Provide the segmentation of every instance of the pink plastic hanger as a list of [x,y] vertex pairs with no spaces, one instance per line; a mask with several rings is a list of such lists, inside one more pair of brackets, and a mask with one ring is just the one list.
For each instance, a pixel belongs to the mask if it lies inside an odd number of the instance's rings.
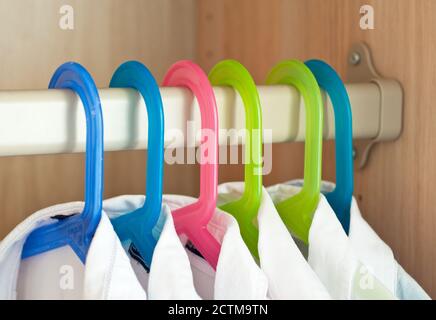
[[[178,86],[185,87],[191,90],[196,97],[200,108],[201,117],[202,137],[208,132],[207,139],[213,139],[213,143],[204,144],[204,138],[202,138],[201,148],[200,183],[200,195],[198,201],[185,207],[173,211],[174,223],[178,234],[185,234],[196,248],[211,266],[215,269],[217,264],[220,251],[220,244],[207,229],[207,225],[211,219],[216,209],[218,174],[218,137],[217,133],[218,125],[218,117],[215,96],[207,76],[199,66],[190,61],[183,60],[172,65],[165,76],[163,83],[164,86]],[[207,151],[207,163],[203,156]]]

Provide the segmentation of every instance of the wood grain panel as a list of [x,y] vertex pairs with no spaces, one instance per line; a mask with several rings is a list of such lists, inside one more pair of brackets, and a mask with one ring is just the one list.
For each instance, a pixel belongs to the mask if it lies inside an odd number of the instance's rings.
[[[177,1],[169,0],[95,0],[91,1],[77,0],[67,1],[74,9],[74,30],[61,30],[58,25],[60,16],[59,8],[67,2],[59,0],[36,1],[32,0],[0,0],[0,90],[13,89],[33,89],[46,88],[53,72],[62,62],[77,61],[87,68],[99,87],[107,87],[111,76],[117,66],[126,60],[136,59],[147,65],[159,82],[171,64],[180,59],[195,59],[195,49],[196,1],[192,0]],[[0,158],[0,240],[8,233],[14,226],[36,210],[58,203],[83,199],[84,159],[82,154]],[[105,154],[105,198],[122,194],[144,194],[146,156],[144,151],[129,151],[125,152],[110,152]],[[197,169],[192,166],[165,166],[165,192],[195,194],[198,190]]]
[[[205,69],[209,69],[218,61],[225,58],[236,58],[245,65],[258,83],[262,83],[269,69],[281,59],[296,58],[300,59],[319,58],[327,61],[344,76],[347,64],[347,52],[351,44],[358,41],[365,41],[372,50],[376,66],[382,74],[398,79],[402,83],[405,93],[404,118],[404,132],[397,142],[380,144],[373,150],[369,164],[364,170],[355,172],[355,192],[365,217],[374,228],[393,249],[399,261],[424,287],[436,299],[436,210],[433,186],[436,179],[436,167],[433,162],[436,152],[433,134],[436,129],[436,116],[432,109],[436,72],[435,63],[432,56],[436,49],[436,0],[268,0],[226,0],[220,1],[204,0],[199,2],[198,15],[198,60]],[[304,150],[300,144],[283,144],[274,146],[273,172],[264,179],[266,185],[302,176],[302,161]],[[359,8],[365,4],[371,4],[375,10],[375,30],[361,30],[359,26]],[[334,179],[334,144],[329,142],[324,145],[323,170],[325,179]],[[242,178],[242,169],[238,167],[220,169],[220,176],[224,179]],[[263,105],[265,113],[268,107]]]

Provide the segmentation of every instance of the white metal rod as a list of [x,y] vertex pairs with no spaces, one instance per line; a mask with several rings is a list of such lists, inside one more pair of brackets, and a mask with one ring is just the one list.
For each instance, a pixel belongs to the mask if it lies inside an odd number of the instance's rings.
[[[40,90],[36,91],[0,91],[0,156],[84,152],[86,132],[84,110],[79,98],[72,92],[65,90]],[[143,100],[136,91],[128,89],[99,89],[104,118],[105,150],[145,149],[147,145],[147,113]],[[272,142],[304,141],[305,117],[304,107],[299,93],[290,86],[258,86],[263,112],[263,128],[272,130]],[[351,101],[353,116],[353,138],[375,138],[379,132],[381,95],[379,87],[372,83],[346,84]],[[182,147],[184,142],[177,142],[174,128],[185,132],[187,120],[193,120],[199,129],[199,111],[196,101],[188,90],[179,88],[161,88],[165,115],[165,137],[166,145]],[[215,92],[219,114],[220,129],[244,128],[244,109],[240,97],[231,88],[215,87]],[[324,137],[328,139],[334,138],[334,114],[328,98],[324,115],[325,120]],[[225,133],[220,136],[220,144],[224,143]]]

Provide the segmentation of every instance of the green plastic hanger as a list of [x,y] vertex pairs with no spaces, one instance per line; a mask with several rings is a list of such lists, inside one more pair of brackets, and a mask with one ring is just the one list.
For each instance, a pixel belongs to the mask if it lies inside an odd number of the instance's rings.
[[227,203],[219,208],[233,215],[238,222],[241,234],[244,241],[254,257],[258,259],[258,230],[255,223],[261,199],[262,185],[262,112],[259,98],[256,86],[251,76],[244,66],[238,62],[233,60],[224,60],[215,65],[209,74],[209,79],[212,85],[233,87],[240,95],[244,103],[246,127],[245,164],[245,187],[244,192],[241,198],[233,202]]
[[297,60],[289,60],[278,63],[270,72],[266,81],[267,84],[281,84],[292,85],[300,92],[304,99],[306,115],[306,136],[305,149],[304,172],[304,184],[302,190],[296,195],[277,204],[276,207],[282,219],[292,233],[307,244],[308,242],[309,231],[313,217],[314,212],[318,204],[320,192],[321,176],[322,144],[323,118],[323,102],[319,87],[316,79],[308,67],[303,63]]

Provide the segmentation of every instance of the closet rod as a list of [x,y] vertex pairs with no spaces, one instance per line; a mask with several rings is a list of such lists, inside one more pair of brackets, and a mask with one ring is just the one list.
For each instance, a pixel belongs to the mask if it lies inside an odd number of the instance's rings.
[[[71,92],[64,90],[38,90],[34,91],[0,91],[0,156],[64,153],[80,152],[84,151],[86,133],[84,112],[80,100]],[[99,89],[104,118],[105,150],[145,149],[147,145],[147,115],[143,100],[136,91],[128,89]],[[305,134],[304,107],[299,93],[293,88],[286,86],[258,86],[263,112],[263,128],[272,130],[272,142],[303,141]],[[373,83],[346,84],[352,106],[354,139],[370,139],[378,136],[381,114],[381,92],[379,86]],[[166,131],[165,138],[166,146],[182,147],[186,142],[177,140],[181,132],[185,132],[188,120],[193,120],[199,129],[199,110],[190,92],[182,88],[161,88],[164,107]],[[221,129],[244,128],[244,112],[241,99],[231,88],[215,87],[220,125]],[[328,99],[325,115],[324,137],[328,139],[334,138],[334,121],[333,110]],[[226,133],[221,131],[220,144],[224,143]]]

